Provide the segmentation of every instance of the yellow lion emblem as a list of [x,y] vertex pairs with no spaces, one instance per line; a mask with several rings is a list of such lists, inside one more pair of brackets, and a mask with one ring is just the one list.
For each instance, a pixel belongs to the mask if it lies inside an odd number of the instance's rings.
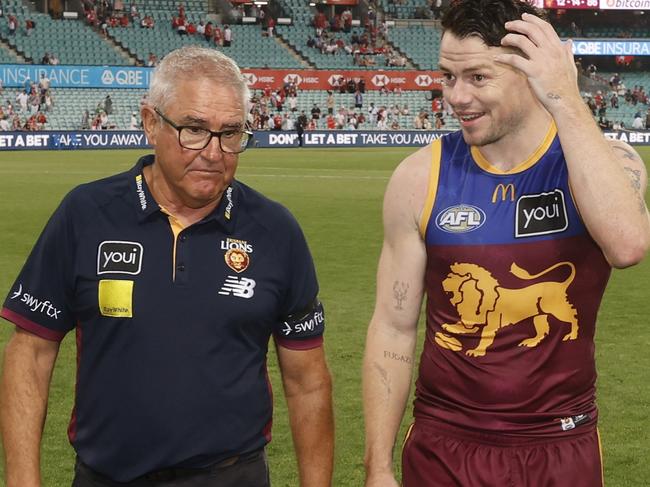
[[[477,347],[466,352],[467,355],[476,357],[485,355],[487,348],[492,344],[499,329],[532,318],[536,335],[520,342],[518,346],[535,347],[549,334],[548,316],[553,316],[559,320],[570,324],[570,331],[563,337],[564,341],[577,339],[578,335],[577,311],[568,300],[566,290],[575,278],[575,266],[569,262],[560,262],[535,275],[531,275],[513,262],[509,271],[519,279],[528,280],[536,279],[562,266],[568,266],[571,271],[567,279],[561,282],[541,282],[517,289],[502,288],[489,271],[475,264],[455,263],[449,267],[451,271],[442,283],[444,291],[451,294],[450,302],[457,310],[460,320],[453,324],[443,324],[442,329],[453,334],[468,334],[480,331],[480,341]],[[459,341],[454,337],[438,332],[435,337],[435,341],[439,346],[459,352],[462,348]]]

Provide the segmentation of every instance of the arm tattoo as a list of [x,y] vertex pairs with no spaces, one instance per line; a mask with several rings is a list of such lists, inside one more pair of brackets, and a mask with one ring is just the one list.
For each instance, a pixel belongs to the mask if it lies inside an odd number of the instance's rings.
[[403,302],[405,301],[409,287],[409,284],[405,282],[401,282],[396,280],[393,285],[393,294],[395,301],[395,310],[403,310]]
[[407,355],[400,354],[392,351],[387,350],[383,350],[384,358],[388,358],[394,360],[405,363],[410,365],[413,361],[412,358]]
[[632,186],[638,191],[640,191],[641,187],[641,172],[640,170],[636,170],[626,166],[625,165],[624,169],[628,174],[631,180]]
[[561,98],[561,96],[552,92],[547,93],[547,95],[548,99],[556,100],[560,100]]
[[614,149],[621,151],[624,153],[623,157],[627,159],[634,160],[638,160],[638,157],[635,152],[632,151],[626,148],[616,145],[614,145],[613,148]]
[[636,196],[638,203],[639,210],[642,214],[646,214],[646,207],[641,190],[641,171],[625,166],[624,169],[628,174],[630,178],[630,182]]
[[[632,168],[624,165],[624,169],[630,178],[630,182],[637,199],[639,210],[642,214],[646,214],[646,207],[641,189],[641,170]],[[635,152],[626,147],[616,145],[612,145],[613,149],[622,152],[622,156],[624,159],[628,159],[632,161],[641,161],[640,156]]]
[[387,374],[386,370],[379,365],[378,365],[375,361],[373,365],[379,374],[381,381],[382,385],[385,387],[387,399],[390,396],[391,392],[390,381]]

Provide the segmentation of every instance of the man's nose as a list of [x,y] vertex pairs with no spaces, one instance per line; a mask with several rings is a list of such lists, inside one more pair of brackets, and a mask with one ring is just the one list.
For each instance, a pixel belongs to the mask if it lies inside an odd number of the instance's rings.
[[450,105],[455,108],[458,107],[467,106],[471,103],[472,97],[472,90],[470,85],[458,79],[453,85],[454,86],[447,86],[444,92],[445,97]]
[[208,144],[202,151],[208,158],[213,159],[218,159],[222,157],[224,153],[221,148],[220,143],[219,136],[213,135]]

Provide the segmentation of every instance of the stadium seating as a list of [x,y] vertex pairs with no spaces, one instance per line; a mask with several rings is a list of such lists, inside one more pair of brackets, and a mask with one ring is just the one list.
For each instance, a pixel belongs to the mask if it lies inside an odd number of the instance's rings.
[[[150,53],[154,53],[158,58],[162,58],[166,53],[181,46],[193,44],[212,47],[216,47],[213,41],[208,42],[201,36],[180,35],[171,28],[171,15],[158,13],[156,19],[156,26],[152,29],[144,29],[137,26],[109,28],[109,35],[113,37],[118,44],[138,59],[138,61],[145,65]],[[283,68],[298,68],[306,67],[274,38],[263,36],[259,26],[232,25],[231,28],[233,32],[233,41],[231,47],[219,48],[234,59],[241,67],[252,68],[263,68],[268,67]],[[192,14],[187,18],[196,23],[205,17],[198,14]]]
[[409,19],[422,18],[431,11],[427,0],[413,0],[403,1],[398,3],[393,1],[385,0],[379,0],[378,3],[379,8],[386,14],[388,18],[397,19]]
[[[374,66],[359,66],[354,63],[354,57],[344,51],[333,54],[321,53],[318,49],[307,46],[307,40],[314,35],[314,28],[306,25],[294,25],[290,26],[276,26],[278,36],[282,38],[289,46],[299,54],[308,60],[312,67],[319,69],[404,69],[394,67],[386,66],[386,57],[382,54],[372,55]],[[332,39],[340,38],[348,45],[352,45],[351,38],[353,34],[362,35],[365,30],[361,28],[353,28],[350,33],[341,32],[331,33]]]
[[626,28],[622,26],[598,27],[590,27],[583,29],[579,35],[567,27],[556,27],[556,30],[561,37],[570,37],[574,38],[578,37],[593,38],[645,38],[650,37],[650,29],[640,28]]
[[[128,58],[120,54],[117,50],[81,21],[67,20],[54,20],[49,15],[33,12],[18,0],[6,0],[3,2],[5,14],[0,20],[0,38],[7,43],[30,62],[39,63],[44,54],[54,52],[62,64],[103,65],[129,65]],[[8,14],[13,14],[18,18],[19,27],[14,35],[9,35],[8,20]],[[25,33],[25,19],[32,19],[36,24],[30,36]]]
[[22,63],[22,60],[18,58],[15,52],[9,49],[4,46],[0,46],[0,64],[15,64]]
[[436,61],[438,57],[440,46],[441,31],[438,27],[425,25],[415,25],[408,27],[397,27],[389,29],[389,40],[412,60],[415,66],[419,69],[426,70],[437,69]]

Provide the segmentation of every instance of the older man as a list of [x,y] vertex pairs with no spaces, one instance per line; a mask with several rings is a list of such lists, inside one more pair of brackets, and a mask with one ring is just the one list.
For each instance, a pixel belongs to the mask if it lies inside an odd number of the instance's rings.
[[68,435],[77,455],[73,486],[269,486],[269,477],[264,448],[270,439],[272,402],[265,363],[269,338],[273,336],[276,344],[298,460],[300,485],[329,486],[331,481],[333,438],[330,379],[322,346],[324,320],[312,258],[298,224],[286,209],[234,179],[239,154],[246,148],[250,135],[245,126],[249,92],[234,61],[214,50],[186,46],[165,56],[153,75],[147,103],[140,109],[144,128],[156,154],[141,158],[131,171],[75,188],[52,216],[5,302],[1,315],[18,326],[6,349],[1,411],[8,487],[39,487],[39,450],[51,375],[61,338],[75,328],[78,351],[77,391]]

